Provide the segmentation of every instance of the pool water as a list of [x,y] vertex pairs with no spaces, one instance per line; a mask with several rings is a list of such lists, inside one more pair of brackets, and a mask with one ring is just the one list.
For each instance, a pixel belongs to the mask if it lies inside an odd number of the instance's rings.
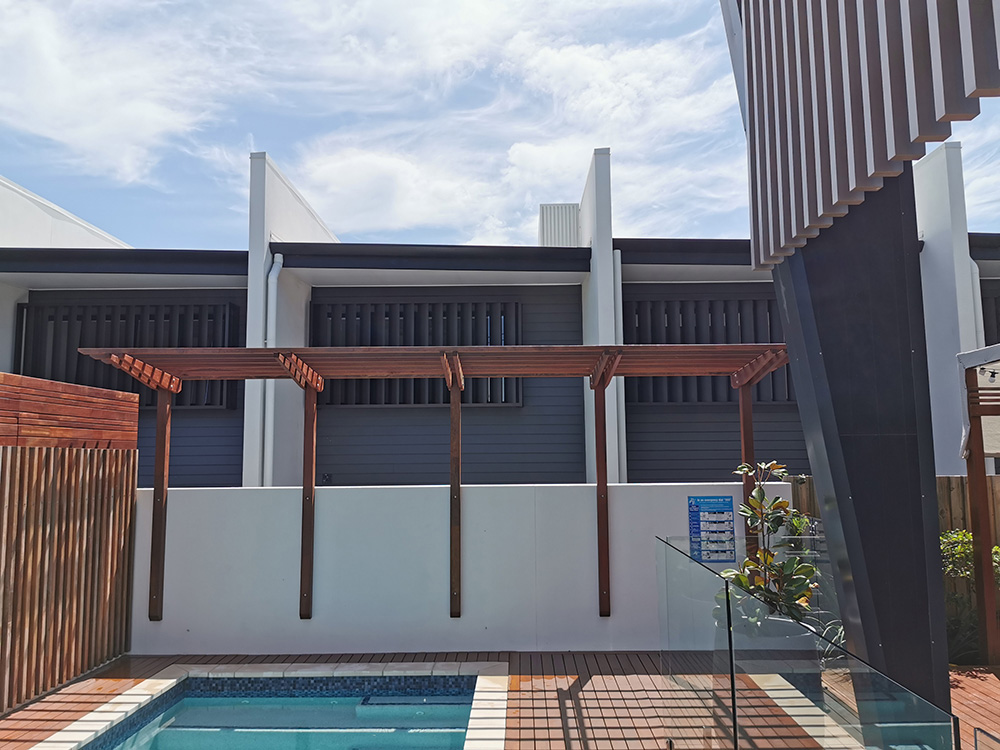
[[116,750],[373,750],[382,748],[432,750],[457,750],[463,747],[471,709],[471,696],[372,696],[362,697],[185,697],[118,746]]

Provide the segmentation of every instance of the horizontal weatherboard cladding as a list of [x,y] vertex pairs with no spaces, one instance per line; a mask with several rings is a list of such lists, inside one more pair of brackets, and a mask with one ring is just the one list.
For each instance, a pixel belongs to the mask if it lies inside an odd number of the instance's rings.
[[[471,484],[496,483],[569,483],[585,481],[583,380],[572,378],[526,378],[522,380],[521,405],[470,405],[463,407],[463,482]],[[322,406],[319,411],[317,433],[317,479],[320,484],[349,485],[447,484],[449,480],[449,411],[447,405]],[[314,289],[313,301],[321,304],[367,302],[371,303],[497,301],[519,303],[521,344],[528,345],[582,344],[580,288],[574,285],[560,286]]]
[[[239,388],[239,409],[206,409],[178,408],[173,410],[171,423],[170,470],[169,487],[233,487],[242,485],[243,423],[242,388]],[[139,450],[139,487],[153,487],[156,425],[156,409],[142,409],[139,414],[138,446]]]
[[[741,462],[738,408],[734,405],[682,404],[627,404],[626,411],[628,457],[627,469],[629,482],[694,482],[733,481],[733,471]],[[755,456],[757,460],[776,460],[787,465],[792,474],[810,473],[805,444],[796,406],[785,404],[757,404],[754,409]]]

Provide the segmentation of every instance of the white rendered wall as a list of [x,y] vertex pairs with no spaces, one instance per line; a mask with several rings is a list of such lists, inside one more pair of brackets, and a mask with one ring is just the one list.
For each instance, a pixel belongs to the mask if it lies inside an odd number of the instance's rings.
[[[615,319],[616,300],[621,296],[616,293],[613,255],[610,156],[610,148],[595,149],[580,205],[578,238],[581,246],[591,246],[591,269],[582,285],[582,319],[583,345],[612,345],[622,342],[616,338]],[[620,482],[619,455],[625,451],[625,445],[619,445],[618,414],[619,408],[624,409],[624,404],[618,404],[618,387],[609,387],[606,394],[606,412],[608,444],[608,482]],[[587,468],[588,481],[596,481],[594,421],[594,397],[587,380],[583,383],[584,395]]]
[[965,475],[966,467],[956,447],[962,444],[962,393],[956,371],[955,354],[983,346],[981,327],[976,323],[982,316],[977,265],[970,258],[960,143],[951,142],[944,144],[914,164],[913,172],[917,222],[924,244],[920,257],[936,471],[937,475]]
[[[291,380],[274,381],[275,395],[273,471],[273,485],[278,486],[298,485],[302,483],[302,448],[304,395],[302,389]],[[308,321],[312,287],[303,281],[290,269],[283,269],[278,279],[277,335],[275,346],[299,347],[308,345]]]
[[[338,241],[307,202],[262,151],[250,154],[251,167],[250,176],[246,346],[251,347],[265,346],[267,276],[272,262],[269,246],[270,241],[333,242]],[[262,381],[247,381],[245,388],[243,482],[244,486],[259,486],[262,481],[264,407],[264,387]]]
[[28,290],[0,282],[0,372],[11,372],[13,367],[14,345],[17,317],[16,312],[18,303],[27,301]]
[[129,248],[127,244],[7,179],[0,177],[0,247],[85,248]]
[[269,653],[659,649],[659,629],[655,535],[686,536],[688,495],[741,495],[738,483],[692,485],[615,485],[610,488],[611,618],[598,617],[595,490],[593,485],[531,486],[470,486],[463,489],[463,617],[449,618],[448,487],[322,487],[317,489],[314,607],[311,621],[298,618],[300,519],[300,488],[171,489],[169,498],[163,621],[147,620],[151,491],[140,491],[136,524],[132,654]]

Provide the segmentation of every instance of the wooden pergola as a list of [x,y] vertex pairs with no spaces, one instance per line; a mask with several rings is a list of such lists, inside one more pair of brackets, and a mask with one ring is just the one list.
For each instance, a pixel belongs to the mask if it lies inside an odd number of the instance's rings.
[[[300,573],[300,618],[309,619],[312,615],[316,448],[317,393],[323,390],[326,379],[443,378],[450,392],[450,616],[461,617],[461,394],[467,378],[530,377],[587,377],[594,394],[595,416],[599,615],[611,616],[605,391],[614,376],[728,376],[739,397],[742,461],[753,462],[752,386],[789,362],[784,344],[660,344],[603,346],[374,347],[341,348],[163,348],[79,349],[81,353],[122,370],[157,392],[157,419],[149,598],[149,620],[162,620],[167,497],[172,396],[189,380],[293,379],[305,392],[303,448],[301,561]],[[745,477],[745,494],[753,483]]]

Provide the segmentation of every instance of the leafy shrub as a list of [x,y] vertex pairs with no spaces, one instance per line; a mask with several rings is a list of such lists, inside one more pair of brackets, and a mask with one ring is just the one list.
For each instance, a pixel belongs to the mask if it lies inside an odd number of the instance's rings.
[[[794,555],[779,561],[774,550],[781,546],[778,535],[786,525],[792,534],[800,534],[809,527],[810,518],[790,508],[789,502],[779,497],[767,498],[765,491],[765,482],[785,479],[789,476],[786,467],[773,461],[753,465],[741,464],[734,473],[753,477],[754,489],[739,509],[739,514],[745,518],[749,532],[758,535],[758,549],[735,569],[723,570],[721,575],[766,604],[771,613],[778,612],[800,623],[810,608],[810,600],[817,585],[814,580],[817,573],[816,567]],[[749,618],[755,621],[760,613],[754,613]]]
[[[972,597],[967,593],[959,591],[946,594],[946,621],[949,661],[958,664],[976,662],[979,656],[978,617]],[[973,539],[971,532],[963,529],[941,532],[940,543],[944,575],[949,578],[966,580],[971,584],[975,578]],[[1000,588],[1000,546],[995,546],[992,551],[993,571],[996,585]]]
[[[974,565],[973,535],[970,531],[962,529],[944,531],[940,536],[940,543],[944,573],[947,577],[975,580]],[[992,557],[995,583],[1000,587],[1000,546],[993,546]]]

